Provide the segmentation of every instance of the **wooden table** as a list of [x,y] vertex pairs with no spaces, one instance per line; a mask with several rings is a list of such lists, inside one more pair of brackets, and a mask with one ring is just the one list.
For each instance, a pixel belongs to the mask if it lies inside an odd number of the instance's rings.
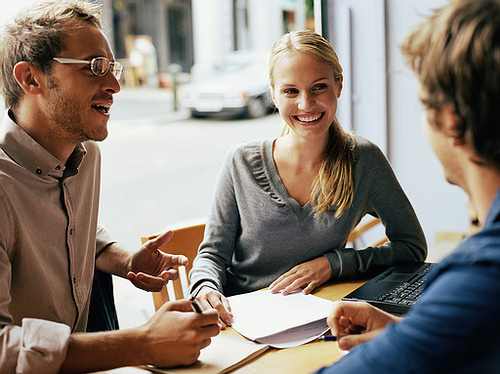
[[[310,373],[324,366],[328,366],[337,361],[342,357],[342,352],[335,342],[312,342],[298,347],[283,349],[271,349],[261,356],[244,366],[234,371],[235,374],[259,373],[266,374],[284,373],[291,374],[301,374]],[[321,287],[313,293],[316,296],[324,298],[332,301],[339,300],[346,295],[366,282],[364,281],[353,281],[342,283],[330,283]],[[232,329],[228,329],[220,333],[232,336],[241,336]]]
[[[274,374],[278,373],[297,374],[303,374],[310,373],[324,366],[328,366],[337,361],[342,357],[342,352],[335,342],[312,342],[298,347],[283,349],[276,349],[272,348],[254,360],[240,368],[232,372],[236,374]],[[360,280],[341,283],[328,283],[315,290],[314,295],[331,301],[340,300],[346,295],[367,281],[358,281]],[[141,374],[148,373],[148,370],[137,368],[122,368],[100,373],[115,374]],[[220,333],[227,336],[242,338],[236,331],[229,327]]]

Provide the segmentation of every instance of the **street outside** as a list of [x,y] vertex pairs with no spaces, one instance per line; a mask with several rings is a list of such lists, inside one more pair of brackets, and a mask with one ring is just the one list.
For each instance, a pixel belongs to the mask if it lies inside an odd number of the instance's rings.
[[[102,152],[102,187],[100,221],[118,240],[130,248],[136,248],[140,245],[140,237],[157,233],[181,223],[206,217],[211,204],[215,185],[221,165],[228,150],[242,141],[276,137],[280,134],[283,122],[277,113],[258,119],[229,119],[225,118],[191,119],[185,111],[173,112],[172,91],[158,89],[138,88],[134,89],[124,89],[116,95],[109,124],[109,137],[100,145]],[[115,296],[121,328],[136,326],[146,321],[154,312],[151,294],[136,289],[126,280],[115,278]]]

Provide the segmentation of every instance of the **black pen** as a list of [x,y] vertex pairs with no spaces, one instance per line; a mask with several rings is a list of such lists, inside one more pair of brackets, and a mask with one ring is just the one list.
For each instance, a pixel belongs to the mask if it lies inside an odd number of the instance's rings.
[[318,338],[318,341],[322,341],[326,342],[337,341],[341,338],[347,335],[333,336],[335,335],[323,335]]
[[198,300],[192,295],[190,295],[189,299],[191,307],[192,308],[194,312],[198,313],[202,313],[202,308]]

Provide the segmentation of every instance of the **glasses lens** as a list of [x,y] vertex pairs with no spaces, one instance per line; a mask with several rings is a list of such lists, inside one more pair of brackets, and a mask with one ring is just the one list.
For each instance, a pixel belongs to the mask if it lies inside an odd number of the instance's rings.
[[110,61],[103,57],[96,57],[98,58],[94,58],[91,62],[91,68],[94,74],[98,76],[102,76],[106,75],[109,70],[110,66]]
[[115,76],[116,79],[120,79],[123,69],[123,65],[118,62],[111,62],[107,59],[103,57],[97,57],[92,60],[91,64],[91,68],[94,74],[98,76],[103,76],[107,74],[111,69],[111,73]]
[[119,62],[113,62],[109,64],[111,65],[111,71],[117,80],[119,80],[123,71],[123,65]]

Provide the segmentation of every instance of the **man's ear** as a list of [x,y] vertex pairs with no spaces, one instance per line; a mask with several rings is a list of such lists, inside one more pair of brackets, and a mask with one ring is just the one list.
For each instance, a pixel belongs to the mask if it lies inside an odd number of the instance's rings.
[[461,146],[465,144],[465,140],[460,136],[458,131],[457,126],[459,119],[450,105],[444,105],[441,109],[439,115],[439,121],[445,133],[453,143],[456,146]]
[[40,71],[28,62],[24,61],[20,61],[15,65],[13,70],[14,76],[16,80],[25,93],[37,95],[41,92],[39,83],[38,79],[40,75]]

